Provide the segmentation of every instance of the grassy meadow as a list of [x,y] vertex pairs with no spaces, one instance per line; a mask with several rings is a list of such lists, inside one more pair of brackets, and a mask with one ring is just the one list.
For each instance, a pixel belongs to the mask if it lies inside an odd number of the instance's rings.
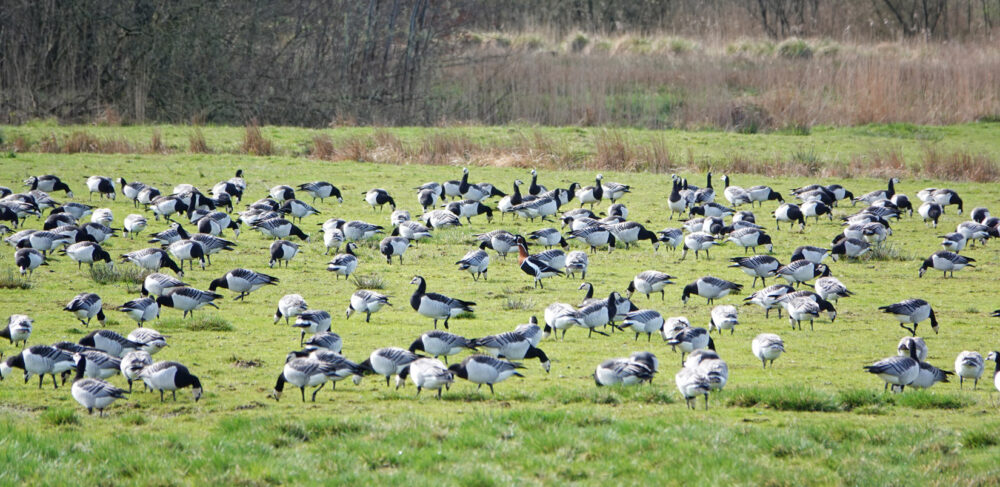
[[[831,272],[856,294],[839,302],[837,322],[818,320],[814,330],[792,331],[787,321],[753,306],[742,307],[736,334],[715,337],[718,350],[731,369],[726,390],[711,397],[710,409],[687,410],[673,383],[680,359],[658,336],[649,342],[628,332],[588,338],[581,328],[539,344],[554,362],[548,375],[534,359],[525,363],[524,377],[497,384],[495,397],[460,379],[439,401],[429,391],[416,398],[412,383],[397,391],[371,375],[358,387],[346,380],[320,392],[315,403],[302,403],[293,388],[278,403],[268,397],[288,352],[298,348],[299,331],[271,319],[278,299],[289,292],[303,294],[311,308],[331,311],[347,357],[359,362],[380,346],[406,347],[432,324],[409,307],[412,275],[425,276],[429,291],[478,302],[474,316],[450,321],[451,332],[470,337],[509,331],[554,302],[580,303],[579,279],[551,278],[538,290],[518,268],[515,254],[502,261],[491,251],[489,281],[476,281],[452,265],[476,244],[472,234],[499,228],[524,234],[556,223],[477,217],[468,225],[434,232],[434,238],[409,248],[400,264],[388,265],[377,250],[378,239],[360,245],[358,275],[380,277],[393,305],[373,315],[370,323],[343,315],[356,284],[328,274],[319,225],[327,218],[359,219],[389,227],[389,209],[377,214],[361,198],[366,189],[384,187],[415,216],[420,213],[413,188],[428,181],[460,179],[462,161],[437,165],[330,162],[306,157],[317,130],[264,127],[278,148],[271,157],[238,154],[243,128],[204,128],[208,145],[223,153],[187,154],[190,128],[163,126],[165,153],[68,154],[22,151],[0,160],[0,184],[17,190],[28,175],[57,174],[71,185],[78,201],[87,202],[85,176],[102,175],[141,181],[168,193],[175,184],[190,182],[204,191],[242,168],[248,185],[244,204],[265,196],[270,186],[326,180],[341,188],[345,201],[315,202],[322,215],[307,217],[301,226],[313,238],[287,268],[267,269],[269,240],[245,227],[235,252],[214,254],[210,268],[187,271],[183,280],[200,290],[232,268],[244,267],[276,276],[282,281],[234,303],[233,292],[188,320],[168,308],[150,326],[172,338],[154,360],[180,360],[202,379],[206,395],[196,404],[184,389],[175,402],[138,391],[108,409],[105,419],[87,415],[70,396],[68,384],[56,390],[12,378],[0,384],[0,484],[187,485],[213,483],[251,485],[325,482],[486,485],[556,483],[798,485],[806,484],[892,485],[911,484],[1000,484],[1000,427],[991,380],[992,361],[977,391],[950,383],[900,395],[882,394],[883,382],[861,367],[893,354],[905,330],[876,308],[915,296],[930,301],[942,326],[935,336],[926,323],[918,329],[930,348],[928,362],[950,371],[960,350],[1000,350],[1000,320],[989,316],[1000,304],[993,285],[1000,277],[1000,253],[995,242],[962,251],[977,263],[946,280],[936,271],[917,279],[920,262],[939,248],[939,235],[952,231],[977,205],[1000,211],[995,184],[903,178],[896,190],[911,196],[924,187],[950,187],[963,195],[965,216],[950,207],[936,230],[909,216],[894,224],[885,259],[830,262]],[[917,159],[926,144],[1000,156],[998,124],[925,128],[941,136],[934,140],[862,133],[897,130],[877,127],[814,130],[810,136],[746,135],[712,132],[667,132],[673,151],[692,154],[706,165],[733,152],[769,155],[811,150],[828,164],[846,163],[852,155],[893,147]],[[652,268],[678,277],[664,300],[637,295],[633,302],[708,328],[710,306],[696,296],[685,306],[679,298],[683,285],[708,274],[745,284],[744,294],[720,299],[720,304],[740,304],[753,279],[727,265],[744,251],[728,243],[701,260],[647,244],[591,254],[588,275],[598,294],[624,290],[634,274]],[[97,292],[103,299],[110,329],[126,335],[135,324],[112,308],[138,296],[137,286],[122,281],[100,284],[66,257],[56,257],[51,266],[36,269],[29,289],[0,289],[0,316],[27,313],[36,321],[29,345],[79,339],[89,331],[62,308],[77,292]],[[631,185],[628,216],[653,231],[682,224],[668,218],[669,173],[603,171],[605,179]],[[596,389],[591,374],[601,361],[642,349],[660,357],[660,372],[651,386]],[[797,245],[827,245],[840,230],[839,221],[809,221],[804,231],[774,228],[772,201],[753,211],[775,240],[774,255],[784,263]],[[47,136],[81,130],[148,144],[150,127],[4,127],[7,143],[20,137],[32,148]],[[750,339],[762,332],[780,333],[788,351],[765,371],[750,351]],[[491,182],[508,192],[514,179],[530,180],[526,168],[472,166],[470,181]],[[426,131],[449,130],[487,143],[521,128],[385,129],[405,141]],[[592,183],[596,170],[540,170],[539,182],[550,188]],[[767,184],[784,193],[816,179],[731,173],[733,185]],[[533,129],[585,153],[595,129]],[[168,226],[150,215],[150,228],[136,241],[116,237],[103,246],[114,256],[148,246],[145,236]],[[884,178],[821,179],[841,183],[857,195],[886,186]],[[113,209],[117,228],[128,213],[144,213],[120,195],[116,202],[91,203]],[[0,274],[15,271],[10,247],[0,253]],[[368,129],[322,130],[337,141]],[[702,186],[705,174],[681,166],[677,172]],[[837,217],[857,211],[848,204],[834,210]],[[722,173],[715,171],[720,203]],[[17,352],[4,342],[0,352]]]

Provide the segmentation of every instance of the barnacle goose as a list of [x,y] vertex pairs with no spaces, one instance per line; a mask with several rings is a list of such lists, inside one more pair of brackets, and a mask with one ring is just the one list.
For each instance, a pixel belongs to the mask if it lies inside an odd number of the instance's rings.
[[569,304],[556,302],[545,308],[544,315],[544,320],[547,327],[556,330],[562,330],[562,338],[565,339],[565,335],[569,328],[573,326],[584,326],[582,317],[578,311]]
[[144,216],[136,214],[128,214],[123,221],[123,229],[125,234],[131,239],[136,235],[141,232],[147,227],[148,221]]
[[[292,236],[297,237],[306,242],[310,242],[310,236],[306,234],[297,226],[285,219],[278,217],[254,222],[250,225],[261,233],[276,239],[283,239]],[[345,230],[345,236],[350,237]]]
[[200,399],[203,393],[202,385],[198,377],[191,374],[188,368],[180,363],[168,361],[161,361],[146,367],[139,373],[139,377],[153,390],[160,392],[161,403],[163,400],[163,391],[170,390],[176,402],[176,390],[187,387],[191,387],[195,403]]
[[384,233],[382,226],[376,225],[361,221],[355,220],[346,222],[340,221],[339,226],[346,240],[353,241],[366,240],[380,233]]
[[595,371],[594,378],[597,386],[609,386],[618,384],[627,385],[640,384],[644,382],[651,382],[658,368],[658,361],[653,353],[645,352],[636,352],[629,357],[613,359],[602,362]]
[[753,340],[751,346],[753,354],[762,361],[763,368],[767,368],[767,363],[769,360],[773,369],[773,361],[779,357],[785,351],[783,341],[778,335],[769,333],[763,333],[756,336]]
[[651,293],[661,292],[661,300],[665,299],[665,286],[671,284],[675,284],[670,280],[676,278],[675,277],[665,273],[653,270],[649,270],[638,273],[629,283],[626,289],[627,293],[627,298],[631,298],[634,292],[638,292],[646,295],[648,300]]
[[832,220],[832,212],[831,208],[822,202],[816,201],[808,201],[803,203],[800,208],[804,217],[805,218],[814,217],[818,223],[820,215],[826,215],[831,222]]
[[802,321],[808,319],[810,323],[810,329],[813,330],[814,319],[818,318],[820,312],[826,311],[832,315],[831,321],[835,320],[836,312],[832,304],[822,298],[814,299],[809,297],[793,296],[791,292],[790,294],[783,296],[779,303],[784,307],[788,314],[793,331],[798,324],[798,330],[802,329]]
[[392,226],[397,227],[404,222],[408,222],[411,221],[411,215],[409,211],[402,209],[392,211],[390,218],[390,222]]
[[29,276],[33,274],[33,270],[42,265],[48,265],[44,255],[40,252],[31,248],[20,248],[15,253],[14,260],[15,264],[19,269],[19,271],[22,276],[27,273]]
[[91,215],[91,222],[106,226],[110,225],[114,220],[112,211],[108,208],[100,208],[93,211]]
[[716,203],[705,203],[704,205],[691,207],[689,211],[689,216],[700,215],[706,217],[725,217],[733,214],[735,210]]
[[380,211],[383,209],[385,204],[389,204],[392,210],[395,210],[396,206],[394,199],[391,196],[385,189],[375,188],[364,193],[364,199],[372,208],[374,212],[377,205]]
[[729,374],[728,365],[714,350],[699,349],[692,352],[687,358],[684,363],[684,367],[696,370],[708,378],[710,383],[710,390],[721,391],[728,381]]
[[791,286],[784,284],[776,284],[760,290],[744,298],[744,305],[756,304],[765,309],[765,317],[768,318],[770,309],[778,308],[779,319],[781,315],[780,299],[787,294],[795,292]]
[[190,239],[186,239],[173,242],[167,247],[172,256],[179,260],[182,268],[185,260],[190,261],[190,269],[193,271],[194,261],[198,260],[203,271],[206,265],[205,258],[206,253],[204,247],[200,242]]
[[532,177],[528,192],[531,195],[538,195],[547,191],[548,191],[544,186],[537,184],[537,172],[534,168],[530,172]]
[[670,210],[669,218],[671,221],[675,213],[681,214],[688,208],[688,200],[680,194],[681,184],[679,180],[675,179],[672,184],[672,189],[667,202],[668,207]]
[[129,301],[117,308],[117,310],[125,313],[131,318],[136,321],[137,325],[141,327],[146,321],[151,321],[159,316],[159,306],[153,298],[147,297]]
[[[460,218],[464,216],[471,225],[471,217],[486,213],[487,222],[491,222],[493,217],[492,209],[481,202],[476,200],[462,200],[449,203],[444,207]],[[544,216],[540,214],[538,216]]]
[[156,330],[149,328],[137,328],[128,334],[127,339],[141,345],[140,349],[152,355],[157,353],[163,348],[168,346],[166,339],[170,337],[161,334]]
[[[916,336],[916,329],[920,322],[930,319],[931,326],[937,335],[939,327],[934,311],[928,302],[922,299],[908,299],[897,303],[877,308],[886,313],[892,314],[899,322],[901,327],[911,332],[912,336]],[[912,328],[905,326],[908,323],[914,324]]]
[[731,241],[745,249],[745,253],[752,249],[755,253],[758,246],[766,246],[768,252],[773,252],[773,245],[771,237],[761,230],[754,228],[741,228],[730,233],[726,241]]
[[526,240],[521,236],[517,236],[517,242],[519,249],[519,268],[526,274],[533,277],[535,286],[544,288],[541,279],[563,274],[562,270],[552,267],[538,255],[528,255]]
[[58,177],[54,175],[44,175],[40,176],[32,176],[24,180],[24,185],[29,187],[32,191],[36,190],[43,191],[47,193],[51,193],[57,191],[64,191],[67,198],[73,198],[73,193],[66,183]]
[[995,362],[996,366],[993,373],[994,381],[994,386],[996,390],[1000,391],[1000,352],[996,351],[992,351],[987,355],[987,360],[991,360]]
[[494,384],[501,382],[512,376],[523,377],[517,370],[524,367],[519,364],[506,361],[485,355],[473,355],[465,358],[460,364],[450,365],[449,370],[459,377],[478,384],[478,390],[484,384],[489,386],[491,393],[495,395]]
[[846,258],[858,259],[865,254],[871,249],[871,244],[863,240],[853,238],[849,238],[839,235],[837,239],[832,246],[830,252],[831,257],[835,262],[840,255]]
[[804,216],[799,206],[794,204],[784,203],[777,208],[774,213],[776,228],[780,230],[780,222],[799,222],[800,230],[804,230],[805,226]]
[[723,175],[724,189],[724,196],[729,203],[734,206],[738,206],[749,203],[753,201],[749,193],[744,189],[742,187],[730,185],[730,179],[728,175]]
[[895,178],[890,178],[888,181],[888,185],[886,190],[879,190],[873,191],[852,200],[852,205],[856,205],[860,201],[869,204],[869,205],[878,201],[892,198],[895,193],[894,184],[899,184],[899,179]]
[[595,179],[595,185],[581,188],[576,191],[576,196],[580,201],[581,208],[585,204],[590,204],[593,210],[594,205],[602,200],[604,195],[604,190],[601,181],[604,177],[600,174],[598,174]]
[[795,249],[790,260],[793,261],[806,259],[817,264],[821,264],[825,257],[830,254],[830,249],[812,246],[800,246]]
[[775,258],[767,255],[756,255],[749,257],[735,257],[730,259],[731,263],[729,267],[739,268],[748,275],[755,277],[751,287],[755,287],[758,278],[762,280],[762,285],[766,285],[766,278],[775,276],[777,271],[781,267],[781,263]]
[[657,250],[660,242],[656,234],[648,230],[642,225],[633,221],[627,221],[616,224],[605,225],[605,228],[611,232],[617,241],[622,241],[625,245],[627,250],[632,244],[642,240],[649,240],[654,250]]
[[500,257],[505,258],[507,253],[517,247],[517,237],[506,230],[495,230],[485,233],[473,235],[481,242],[479,248],[484,250],[488,248],[497,252]]
[[721,334],[724,329],[728,329],[734,334],[735,326],[739,324],[738,317],[738,310],[735,306],[729,305],[720,305],[715,307],[711,310],[710,317],[710,321],[709,332],[716,328]]
[[824,299],[830,301],[837,302],[839,298],[852,296],[854,294],[846,288],[846,286],[835,277],[828,276],[822,277],[816,280],[813,286],[817,294]]
[[942,208],[952,205],[957,205],[958,209],[957,214],[961,215],[963,212],[963,201],[955,191],[950,189],[938,189],[932,192],[932,197],[934,202],[942,206]]
[[286,268],[290,260],[296,256],[300,249],[299,245],[287,240],[277,240],[272,242],[269,248],[270,259],[269,260],[269,267],[273,268],[274,264],[277,263],[281,268],[281,262],[284,261]]
[[466,349],[472,350],[476,349],[473,341],[461,336],[457,335],[441,330],[432,330],[424,333],[419,337],[410,345],[409,350],[412,354],[418,351],[423,351],[432,355],[434,358],[443,357],[446,364],[448,356],[457,354]]
[[949,382],[948,375],[954,375],[954,373],[949,371],[945,371],[920,360],[918,376],[909,386],[920,389],[926,389],[931,387],[938,382]]
[[763,206],[763,202],[768,201],[777,201],[783,204],[785,201],[780,193],[767,186],[757,185],[746,189],[750,196],[751,200],[751,204],[753,207],[753,203],[760,203],[760,206]]
[[830,275],[829,267],[823,264],[816,264],[807,260],[797,260],[789,263],[777,269],[776,274],[787,280],[789,284],[797,286],[801,283],[806,282],[818,277],[826,277]]
[[443,388],[449,388],[454,381],[454,373],[446,368],[446,365],[438,360],[429,358],[419,358],[403,368],[399,375],[400,380],[405,380],[408,376],[416,387],[418,397],[423,388],[432,389],[437,389],[437,398],[441,398]]
[[131,262],[144,269],[155,271],[159,271],[161,268],[165,267],[173,271],[179,276],[183,276],[183,269],[177,265],[164,250],[157,248],[145,248],[122,255],[122,262]]
[[316,214],[320,214],[320,211],[313,207],[297,199],[291,199],[285,201],[281,206],[278,211],[286,215],[291,215],[293,219],[297,219],[301,222],[302,218]]
[[630,326],[635,334],[636,341],[641,333],[647,333],[647,341],[651,341],[651,334],[661,330],[664,324],[664,320],[661,314],[655,310],[647,309],[642,309],[627,313],[622,321],[621,330]]
[[150,235],[151,239],[147,243],[158,243],[166,245],[173,243],[177,241],[190,238],[190,234],[178,223],[175,222],[166,230]]
[[305,346],[312,349],[321,349],[336,353],[341,353],[343,343],[341,338],[338,334],[326,331],[328,332],[318,332],[305,341]]
[[589,264],[589,256],[583,251],[571,251],[566,255],[565,262],[565,271],[567,277],[574,277],[577,272],[581,273],[581,279],[585,279]]
[[361,289],[354,292],[351,297],[349,305],[346,311],[346,318],[348,318],[355,312],[362,312],[366,314],[365,322],[370,322],[370,317],[372,313],[377,313],[383,306],[390,305],[388,296],[369,290]]
[[84,371],[88,362],[87,357],[81,357],[77,366],[76,375],[71,388],[71,395],[79,404],[87,409],[90,415],[95,408],[99,411],[99,415],[103,417],[103,411],[117,399],[124,399],[127,392],[102,380],[93,378],[84,378]]
[[244,268],[238,268],[230,271],[220,278],[211,281],[209,291],[214,291],[218,288],[228,289],[232,291],[240,293],[234,300],[243,300],[252,292],[261,288],[266,285],[277,285],[279,279],[273,276],[255,272]]
[[903,356],[909,355],[909,351],[911,346],[916,348],[917,352],[917,360],[923,362],[928,357],[928,348],[923,338],[910,336],[901,338],[897,346],[897,354]]
[[304,183],[298,186],[299,190],[309,193],[313,198],[313,203],[318,198],[322,203],[325,198],[332,197],[336,197],[339,203],[343,204],[343,199],[340,190],[330,183],[323,181],[314,181],[316,182]]
[[392,257],[398,257],[400,265],[402,265],[402,259],[403,255],[410,245],[410,239],[399,236],[398,227],[393,229],[391,235],[382,239],[379,245],[379,251],[386,258],[387,263],[391,265]]
[[97,317],[102,326],[105,322],[105,316],[102,309],[102,300],[97,294],[91,293],[80,293],[71,300],[64,308],[65,311],[72,312],[84,326],[88,326],[92,318]]
[[[543,220],[547,220],[549,216],[556,215],[559,205],[555,199],[548,197],[539,197],[539,198],[523,202],[512,207],[511,211],[522,217],[532,221],[536,218],[540,218]],[[488,212],[488,220],[490,219]]]
[[182,287],[173,289],[163,296],[158,297],[156,301],[161,306],[166,306],[184,311],[182,317],[187,317],[188,313],[193,316],[193,311],[207,305],[211,306],[218,309],[218,306],[214,304],[213,300],[222,298],[222,295],[212,292],[208,292],[189,287]]
[[546,372],[550,372],[551,362],[544,351],[533,346],[529,338],[519,332],[506,332],[501,334],[485,336],[481,338],[471,339],[472,346],[476,348],[484,348],[491,354],[498,357],[517,360],[529,358],[537,358]]
[[290,200],[295,198],[295,192],[293,188],[289,186],[285,185],[277,185],[269,189],[269,198],[270,198],[280,203],[285,201]]
[[557,205],[561,206],[567,204],[574,199],[576,192],[580,186],[579,183],[573,182],[566,189],[556,188],[540,194],[538,197],[543,198],[551,198],[556,201]]
[[682,295],[682,301],[686,304],[691,295],[697,295],[706,299],[709,304],[713,304],[714,300],[726,296],[732,291],[740,292],[743,286],[742,285],[711,276],[704,276],[685,286]]
[[44,375],[52,375],[54,389],[58,387],[55,376],[71,369],[76,365],[72,353],[47,345],[35,345],[9,357],[6,361],[0,362],[0,380],[10,376],[13,368],[23,369],[26,384],[32,375],[39,375],[39,389],[41,389]]
[[955,365],[955,370],[960,379],[960,390],[964,384],[964,379],[968,378],[974,380],[974,390],[978,385],[978,380],[981,378],[984,371],[984,361],[982,356],[979,352],[973,351],[963,351],[956,356]]
[[444,319],[444,328],[448,328],[449,318],[465,312],[473,312],[473,306],[477,303],[452,298],[436,293],[426,293],[426,280],[420,276],[415,276],[410,283],[418,286],[410,300],[411,307],[420,314],[433,319],[435,329],[439,320]]
[[[420,357],[419,356],[407,350],[396,347],[388,347],[374,350],[366,360],[359,365],[359,369],[370,373],[374,373],[385,377],[387,388],[390,384],[390,376],[395,374],[398,375],[404,367]],[[401,381],[397,378],[397,388],[401,385]]]
[[949,233],[938,237],[943,239],[941,243],[945,250],[957,253],[964,249],[968,240],[965,235],[959,232]]
[[703,328],[686,326],[677,327],[668,332],[666,325],[663,330],[664,335],[669,333],[669,338],[665,341],[673,347],[679,348],[682,354],[681,362],[682,366],[686,355],[696,350],[707,348],[711,350],[715,350],[714,340],[710,336],[707,330]]
[[437,205],[439,199],[439,195],[435,192],[429,189],[425,189],[418,192],[417,198],[420,205],[425,212]]
[[30,337],[32,330],[33,321],[29,316],[20,314],[12,314],[8,319],[6,326],[0,330],[0,338],[7,338],[11,344],[16,346],[20,342],[22,347],[26,346],[26,342]]
[[713,236],[703,232],[694,232],[685,236],[683,242],[683,248],[681,260],[685,259],[688,250],[694,250],[696,259],[698,258],[698,251],[706,251],[706,259],[710,256],[708,250],[713,246],[722,244],[716,241]]
[[607,336],[605,333],[595,330],[596,327],[614,324],[615,318],[620,311],[627,313],[626,309],[619,310],[618,303],[621,298],[620,294],[612,291],[606,299],[596,300],[588,303],[586,302],[576,311],[579,318],[579,325],[588,329],[588,339],[595,331],[599,334]]
[[304,337],[307,331],[314,334],[329,331],[332,319],[330,313],[322,310],[307,310],[297,316],[293,326],[301,329],[300,342],[301,347],[304,341]]
[[164,295],[172,289],[179,287],[188,286],[188,284],[174,278],[161,273],[153,273],[146,276],[140,291],[141,296],[160,296]]
[[323,255],[328,255],[331,248],[338,252],[341,245],[345,239],[343,232],[339,228],[333,227],[327,227],[324,225],[322,232],[324,236],[324,245],[326,249]]
[[987,239],[1000,237],[1000,234],[997,228],[969,221],[960,223],[955,230],[962,234],[973,243],[978,240],[983,245]]
[[129,393],[132,393],[133,381],[140,380],[139,373],[146,367],[153,363],[150,353],[141,350],[137,350],[126,353],[122,358],[120,364],[120,372],[126,379],[129,385]]
[[114,375],[120,373],[121,359],[98,350],[84,350],[73,354],[76,360],[78,365],[85,364],[84,370],[82,370],[82,375],[89,378],[105,379]]
[[280,298],[274,316],[274,321],[275,325],[283,316],[286,321],[286,325],[289,324],[289,319],[300,315],[308,309],[308,305],[302,296],[298,294],[288,294]]
[[708,409],[708,396],[711,389],[711,383],[709,379],[698,370],[684,367],[675,375],[675,380],[678,390],[686,402],[687,407],[691,409],[695,408],[696,399],[698,395],[704,395],[705,399],[705,408]]
[[973,258],[962,256],[953,252],[941,250],[934,253],[929,257],[923,261],[918,273],[919,278],[923,276],[927,269],[932,268],[943,272],[944,277],[948,277],[949,273],[954,278],[954,271],[962,269],[966,267],[976,267],[970,262],[976,262]]
[[893,385],[893,391],[898,387],[900,392],[908,385],[917,379],[920,370],[919,361],[916,354],[916,350],[912,345],[909,349],[909,356],[894,356],[880,360],[869,366],[863,367],[867,372],[878,375],[885,383],[885,390],[888,390],[890,384]]
[[93,193],[98,193],[101,198],[108,198],[114,201],[116,194],[115,183],[111,178],[100,176],[91,176],[85,181],[92,199]]
[[153,213],[156,220],[158,221],[162,215],[166,221],[173,221],[170,217],[176,213],[187,212],[192,209],[178,197],[170,195],[171,196],[157,196],[152,199],[149,204],[149,208]]
[[459,270],[466,270],[477,280],[481,275],[486,281],[489,263],[489,256],[484,250],[476,250],[468,251],[461,260],[454,262],[459,266]]
[[399,235],[414,241],[431,238],[432,236],[430,229],[416,221],[406,221],[399,223],[398,228]]
[[673,250],[679,245],[683,245],[684,235],[682,229],[672,228],[667,228],[657,232],[658,237],[661,242],[668,246]]
[[335,255],[327,265],[327,270],[335,273],[335,279],[339,279],[339,275],[344,275],[346,280],[357,268],[359,261],[357,257],[354,253],[356,246],[353,242],[349,242],[345,248],[345,253]]

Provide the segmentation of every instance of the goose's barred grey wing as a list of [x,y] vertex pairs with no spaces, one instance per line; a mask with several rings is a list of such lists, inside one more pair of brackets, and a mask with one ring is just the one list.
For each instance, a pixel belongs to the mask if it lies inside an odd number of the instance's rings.
[[916,361],[909,357],[901,356],[896,356],[877,361],[871,365],[863,367],[869,372],[875,374],[886,374],[896,376],[904,373],[915,365]]

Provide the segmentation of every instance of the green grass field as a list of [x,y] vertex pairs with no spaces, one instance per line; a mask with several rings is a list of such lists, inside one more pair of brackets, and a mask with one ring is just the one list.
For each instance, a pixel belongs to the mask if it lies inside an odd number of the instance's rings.
[[[371,324],[343,314],[355,285],[328,274],[318,225],[328,218],[361,219],[388,227],[389,211],[373,214],[360,195],[374,186],[390,190],[401,207],[419,214],[413,187],[425,182],[460,178],[460,167],[319,162],[296,156],[39,154],[21,153],[0,163],[0,185],[18,188],[29,174],[56,174],[71,183],[78,201],[88,202],[83,178],[96,174],[142,181],[166,192],[182,181],[206,190],[241,167],[249,184],[244,203],[264,196],[272,185],[327,180],[341,188],[346,201],[315,204],[324,214],[307,218],[302,226],[314,238],[286,269],[267,269],[269,240],[245,227],[235,252],[216,254],[209,269],[188,271],[184,280],[200,290],[232,268],[245,267],[277,276],[282,282],[235,303],[227,290],[218,310],[200,309],[191,320],[168,308],[151,327],[171,336],[170,346],[153,359],[181,361],[200,377],[207,393],[197,404],[184,389],[175,402],[138,391],[109,408],[105,418],[89,417],[70,396],[68,384],[55,390],[15,378],[0,382],[0,484],[97,484],[189,485],[209,482],[246,485],[332,482],[463,485],[580,483],[817,484],[995,484],[1000,482],[1000,428],[989,370],[977,391],[960,391],[956,382],[894,396],[882,394],[882,381],[862,370],[863,365],[892,354],[905,331],[876,308],[914,296],[930,300],[942,325],[939,336],[920,326],[930,350],[928,362],[948,370],[961,350],[1000,349],[1000,320],[988,316],[999,304],[993,284],[1000,276],[996,243],[963,251],[978,262],[947,280],[935,271],[917,279],[920,261],[940,248],[938,237],[966,219],[950,207],[937,230],[924,226],[918,217],[899,221],[889,241],[899,256],[892,260],[830,263],[832,272],[857,295],[839,301],[837,322],[817,321],[815,331],[791,331],[787,321],[744,306],[734,335],[715,336],[718,351],[731,367],[728,387],[712,397],[711,409],[686,410],[673,382],[681,358],[659,339],[634,341],[631,332],[588,339],[583,329],[570,330],[565,341],[545,340],[540,346],[554,361],[548,374],[533,360],[526,363],[525,377],[498,384],[496,398],[459,379],[440,401],[426,392],[416,399],[413,384],[396,391],[372,375],[358,386],[346,381],[320,392],[315,403],[302,403],[293,388],[278,403],[268,397],[288,352],[298,348],[298,329],[271,323],[277,300],[286,293],[302,293],[312,308],[330,310],[348,358],[361,362],[375,347],[406,346],[432,325],[408,306],[412,275],[425,275],[431,291],[478,302],[474,317],[451,320],[451,332],[471,337],[511,330],[555,301],[580,302],[579,280],[552,278],[538,291],[510,258],[491,257],[490,280],[475,282],[452,264],[475,244],[471,234],[498,228],[523,233],[555,224],[473,218],[473,224],[435,232],[434,238],[407,250],[403,265],[387,265],[377,250],[377,239],[361,246],[358,273],[381,276],[393,305],[372,316]],[[732,244],[713,250],[710,260],[680,260],[680,252],[647,245],[591,254],[588,278],[600,294],[623,289],[637,272],[654,268],[680,277],[663,300],[636,296],[635,303],[707,328],[710,308],[703,299],[680,300],[682,285],[709,274],[745,284],[744,294],[719,301],[737,305],[750,290],[749,276],[727,266],[729,257],[744,255]],[[109,317],[108,328],[127,335],[134,323],[112,308],[139,295],[123,283],[101,285],[63,256],[35,272],[31,289],[0,289],[0,316],[25,312],[36,320],[29,345],[79,339],[89,331],[61,308],[80,291],[100,293]],[[633,219],[655,231],[681,223],[667,220],[668,175],[604,172],[605,179],[633,185],[624,201]],[[598,363],[639,350],[653,351],[660,359],[660,372],[651,387],[596,389],[591,374]],[[775,240],[774,254],[785,263],[796,245],[827,245],[840,228],[836,221],[809,222],[804,232],[773,229],[773,202],[753,211]],[[982,205],[1000,212],[995,185],[904,179],[897,189],[911,196],[924,187],[951,187],[961,193],[968,211]],[[750,351],[750,339],[764,331],[781,334],[788,352],[765,371]],[[475,167],[470,180],[492,182],[508,192],[512,180],[531,178],[524,169]],[[542,171],[539,181],[551,188],[592,181],[594,172]],[[733,174],[734,185],[768,184],[783,192],[810,181]],[[211,146],[238,145],[242,128],[204,129]],[[829,151],[865,149],[870,138],[837,128],[845,142]],[[114,256],[146,246],[145,239],[113,239],[105,246]],[[885,187],[884,180],[857,179],[839,181],[857,194]],[[111,204],[117,225],[135,208],[121,197]],[[692,133],[682,136],[722,143],[734,135]],[[784,136],[747,136],[765,146],[782,146]],[[0,274],[14,267],[10,247],[0,254]],[[962,145],[946,135],[955,127],[943,127],[940,144]],[[980,136],[985,151],[996,151],[996,140]],[[4,128],[5,137],[40,129]],[[848,206],[835,209],[837,217],[856,211]],[[700,186],[704,174],[683,174]],[[137,128],[101,129],[127,135]],[[147,234],[167,227],[151,221]],[[473,129],[476,137],[498,129]],[[817,133],[794,140],[817,141]]]

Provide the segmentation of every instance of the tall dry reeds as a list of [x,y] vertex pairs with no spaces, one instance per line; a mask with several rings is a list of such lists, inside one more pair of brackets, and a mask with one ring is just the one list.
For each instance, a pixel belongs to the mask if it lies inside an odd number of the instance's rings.
[[251,155],[268,156],[273,154],[273,145],[272,141],[264,136],[256,119],[250,121],[246,126],[242,147],[242,152]]

